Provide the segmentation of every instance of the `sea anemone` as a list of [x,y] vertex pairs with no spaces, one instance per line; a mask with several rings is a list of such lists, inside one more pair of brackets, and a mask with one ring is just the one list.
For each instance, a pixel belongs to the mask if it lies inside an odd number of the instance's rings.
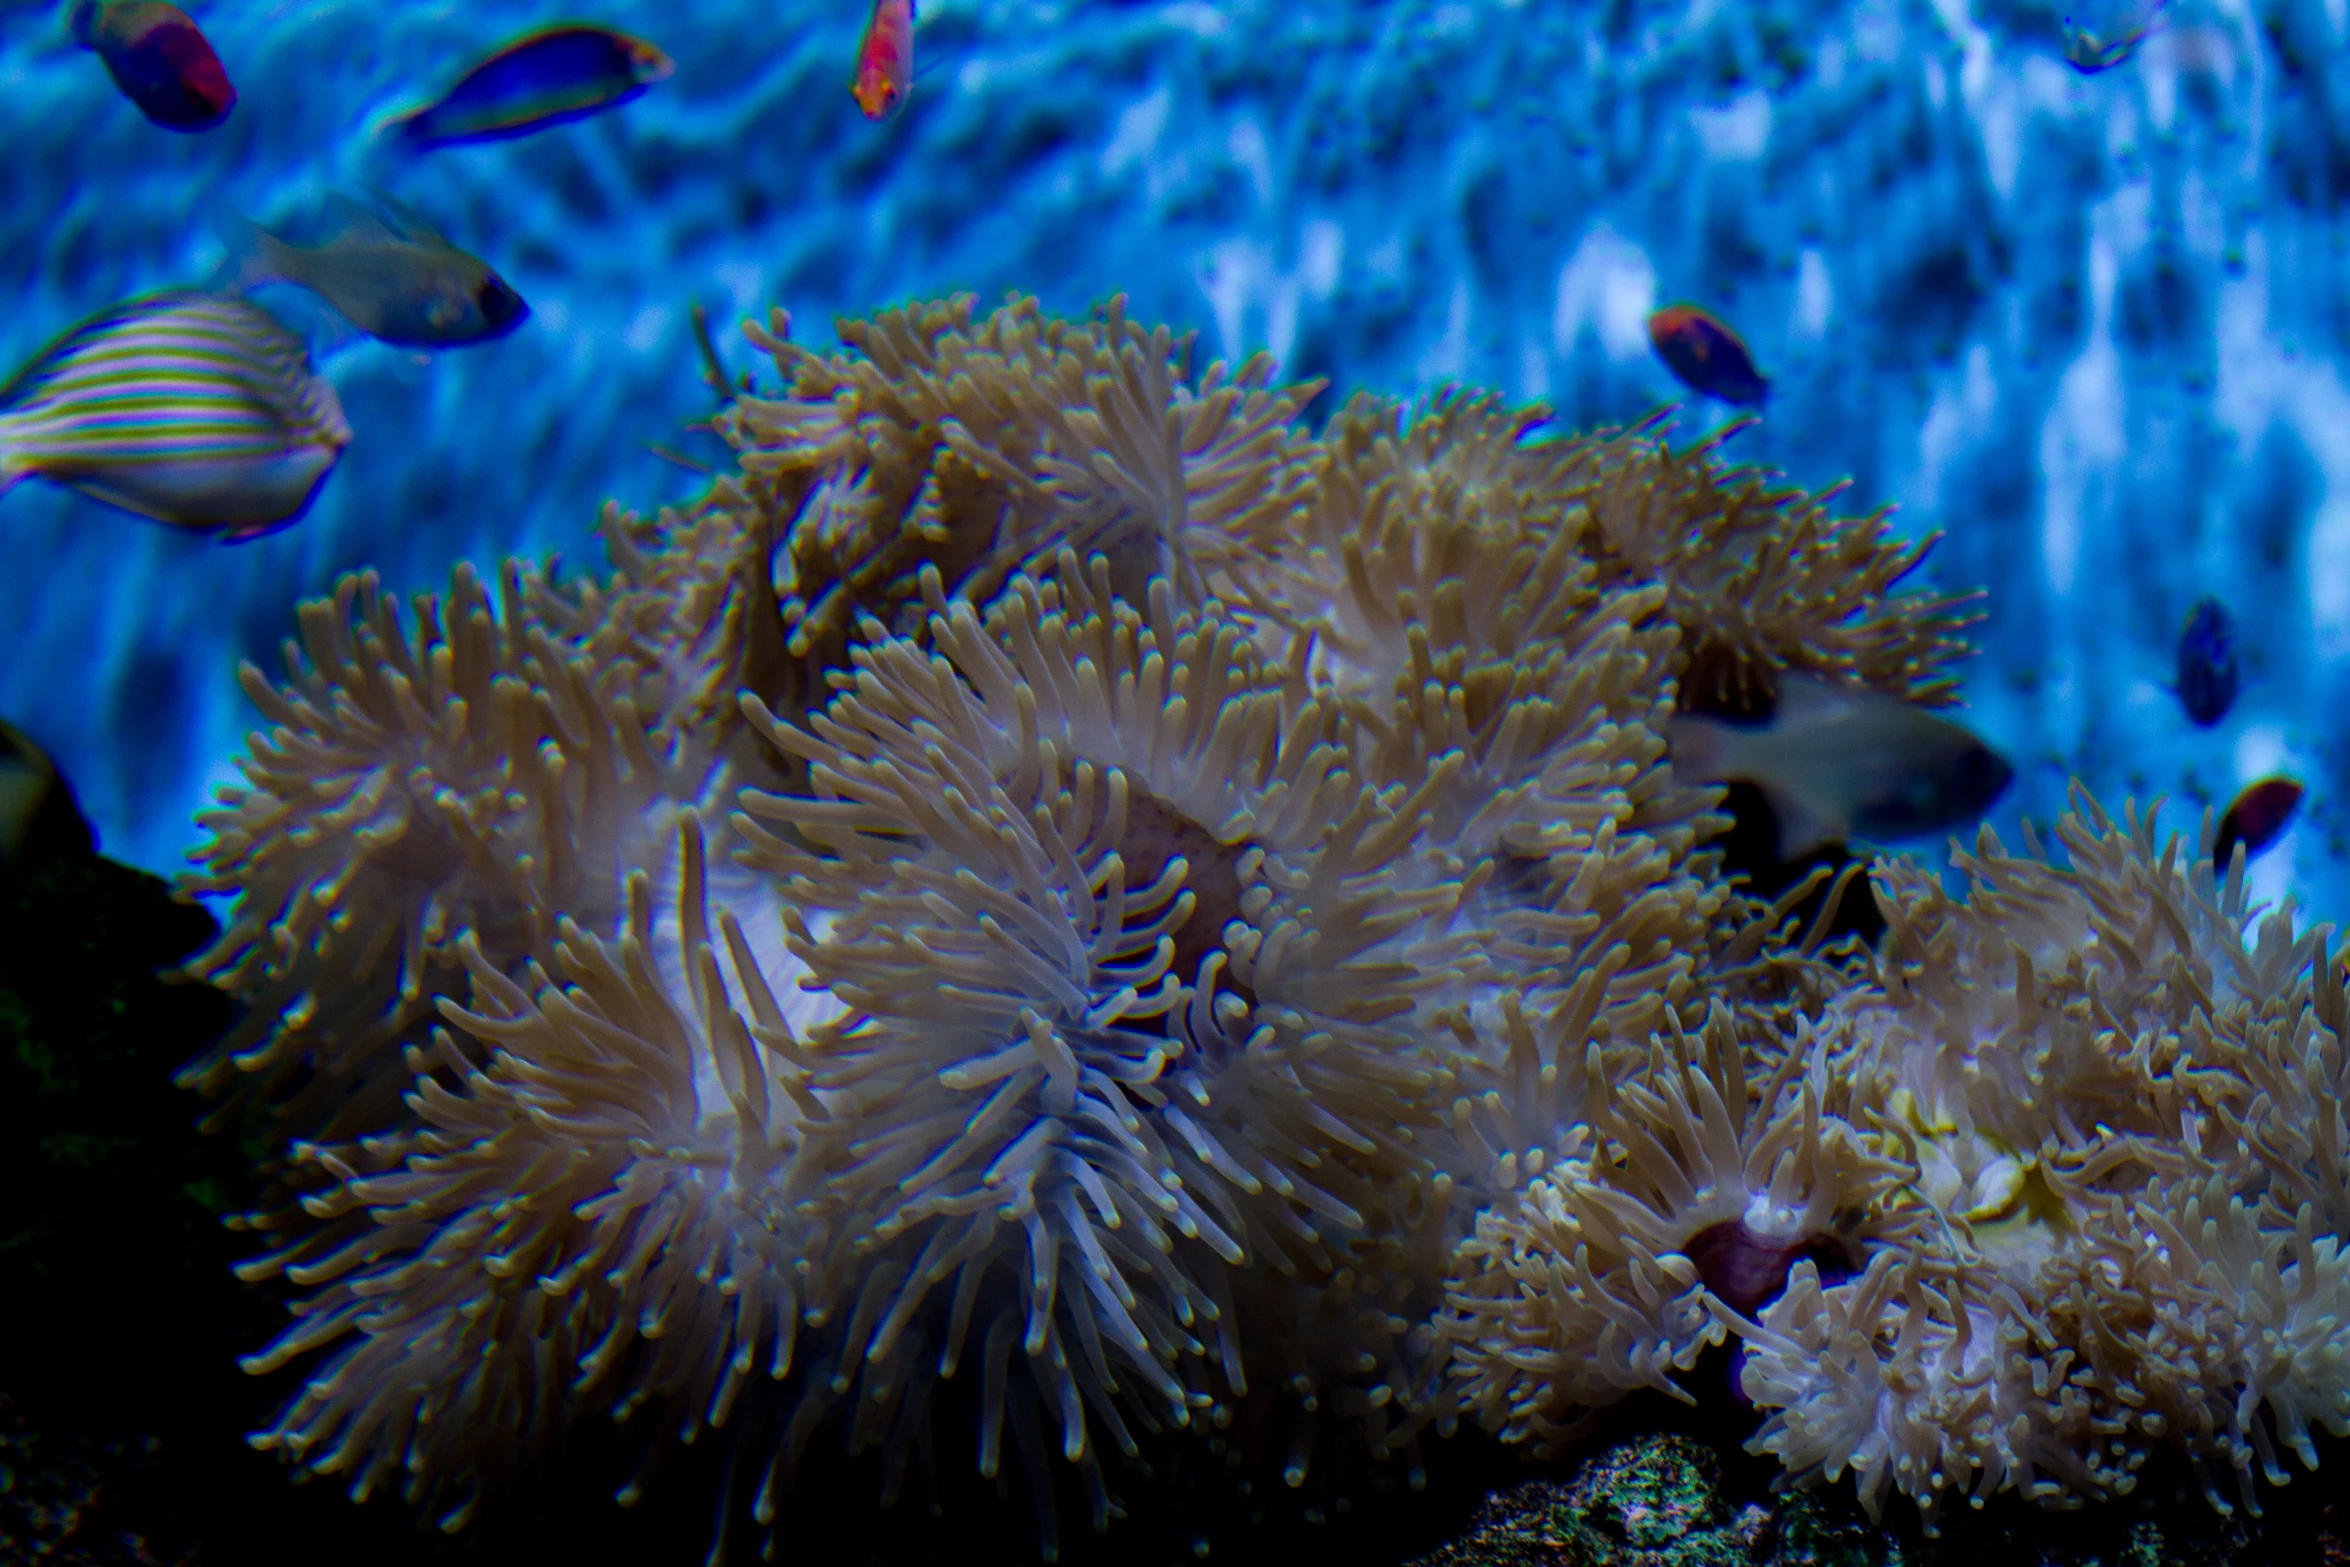
[[[1475,1232],[1458,1251],[1446,1333],[1460,1344],[1454,1368],[1470,1404],[1503,1436],[1555,1448],[1582,1414],[1644,1386],[1693,1402],[1676,1377],[1725,1334],[1707,1302],[1756,1304],[1776,1295],[1797,1260],[1827,1261],[1838,1274],[1854,1271],[1872,1248],[1912,1237],[1921,1229],[1920,1203],[1904,1197],[1904,1168],[1852,1128],[1835,1077],[1809,1040],[1741,1040],[1736,1017],[1718,1006],[1695,1037],[1670,1022],[1638,1060],[1612,1066],[1595,1045],[1582,1078],[1584,1135],[1553,1166],[1479,1215]],[[1768,1066],[1766,1079],[1749,1084],[1748,1065]]]
[[274,727],[254,736],[237,785],[198,821],[212,835],[184,892],[235,895],[222,934],[186,968],[245,1000],[244,1021],[182,1076],[207,1092],[289,1097],[281,1116],[292,1131],[331,1138],[379,1128],[396,1115],[401,1045],[420,1037],[437,998],[462,988],[456,941],[466,932],[486,959],[509,973],[551,950],[559,918],[608,934],[618,925],[628,864],[671,830],[668,809],[701,795],[717,759],[700,737],[672,726],[626,660],[591,660],[527,609],[526,573],[509,568],[500,609],[470,567],[458,567],[445,602],[418,594],[409,630],[372,573],[345,578],[332,596],[301,609],[301,645],[287,644],[288,685],[275,687],[251,664],[240,672],[246,693]]
[[1812,493],[1771,487],[1776,475],[1756,468],[1721,470],[1711,458],[1722,442],[1754,420],[1749,416],[1680,451],[1644,436],[1648,426],[1561,441],[1542,450],[1546,484],[1579,498],[1588,551],[1612,574],[1667,585],[1669,615],[1681,629],[1689,664],[1684,700],[1741,709],[1776,693],[1776,671],[1791,667],[1936,706],[1958,699],[1951,665],[1972,651],[1963,634],[1976,620],[1975,596],[1896,591],[1927,557],[1939,535],[1897,542],[1885,523],[1890,507],[1860,517],[1834,515],[1829,507],[1846,483]]
[[738,398],[718,425],[739,450],[745,490],[770,514],[787,519],[773,575],[795,654],[832,660],[865,614],[908,630],[920,567],[936,567],[949,592],[987,603],[1015,570],[1046,567],[1063,550],[1109,558],[1120,591],[1139,602],[1151,576],[1166,572],[1187,604],[1264,566],[1279,549],[1301,503],[1316,448],[1293,423],[1320,383],[1274,388],[1270,356],[1190,375],[1191,339],[1129,322],[1120,296],[1085,324],[1046,317],[1033,300],[1016,298],[975,325],[972,296],[961,295],[839,324],[849,354],[822,357],[790,343],[788,316],[746,329],[783,376],[785,396]]
[[1387,1026],[1431,980],[1396,943],[1435,894],[1394,883],[1418,802],[1386,800],[1346,770],[1348,749],[1314,702],[1286,713],[1278,674],[1215,609],[1179,614],[1164,578],[1141,610],[1112,594],[1112,563],[1097,554],[1089,580],[1066,555],[1054,583],[1016,575],[984,625],[967,602],[946,603],[931,572],[928,642],[878,637],[854,652],[854,676],[805,730],[753,711],[776,745],[807,766],[811,795],[745,794],[745,862],[774,876],[798,912],[792,954],[851,1011],[810,1041],[815,1093],[872,1110],[836,1183],[849,1192],[846,1240],[868,1279],[836,1378],[895,1384],[933,1360],[951,1375],[973,1334],[984,1345],[982,1471],[993,1474],[1013,1350],[1106,1513],[1085,1411],[1129,1454],[1139,1451],[1128,1424],[1179,1427],[1250,1382],[1229,1272],[1246,1267],[1327,1277],[1375,1182],[1421,1166],[1408,1143],[1434,1079]]
[[613,942],[563,920],[548,959],[511,978],[468,931],[455,943],[474,990],[470,1007],[442,998],[430,1049],[409,1049],[411,1128],[342,1145],[296,1144],[292,1157],[332,1178],[302,1205],[315,1227],[239,1269],[248,1281],[280,1276],[307,1290],[287,1331],[245,1366],[261,1373],[322,1350],[328,1363],[256,1441],[315,1473],[347,1476],[355,1499],[396,1477],[409,1501],[440,1508],[443,1528],[462,1527],[483,1495],[530,1459],[560,1452],[588,1412],[626,1419],[648,1405],[656,1440],[690,1438],[699,1420],[722,1425],[752,1375],[787,1376],[802,1315],[821,1320],[827,1298],[823,1156],[801,1157],[826,1117],[793,1063],[792,997],[779,998],[731,910],[711,924],[700,830],[682,828],[679,906],[657,914],[650,877],[630,877],[625,924]]
[[[1456,1369],[1504,1434],[1551,1441],[1575,1413],[1637,1382],[1660,1387],[1710,1330],[1742,1342],[1741,1389],[1767,1416],[1750,1445],[1805,1481],[1854,1471],[1872,1514],[1894,1492],[1914,1498],[1931,1526],[1944,1502],[2013,1490],[2056,1505],[2127,1493],[2147,1459],[2169,1449],[2194,1466],[2215,1506],[2256,1505],[2255,1476],[2281,1483],[2280,1447],[2315,1465],[2311,1429],[2350,1433],[2350,1296],[2339,1237],[2343,993],[2324,927],[2298,931],[2290,906],[2257,918],[2244,899],[2240,859],[2215,887],[2210,863],[2156,838],[2151,814],[2117,823],[2079,794],[2057,830],[2070,864],[2008,853],[1988,830],[1956,861],[1973,886],[1960,900],[1922,869],[1880,863],[1875,893],[1890,928],[1872,977],[1798,1018],[1789,1038],[1749,1042],[1743,1054],[1804,1066],[1745,1096],[1765,1115],[1803,1083],[1806,1159],[1781,1154],[1768,1223],[1752,1222],[1757,1176],[1752,1112],[1736,1142],[1730,1075],[1719,1066],[1587,1105],[1595,1152],[1481,1216],[1455,1291]],[[1779,1199],[1825,1189],[1803,1165],[1833,1167],[1846,1190],[1804,1204]],[[1743,1215],[1727,1270],[1720,1222]]]
[[[1767,905],[1721,876],[1717,792],[1675,783],[1665,736],[1694,670],[1819,669],[1925,699],[1946,696],[1959,602],[1891,591],[1920,550],[1639,430],[1567,437],[1483,394],[1351,402],[1317,437],[1295,423],[1317,387],[1274,385],[1268,361],[1192,373],[1189,342],[1106,309],[1083,324],[955,298],[845,324],[830,356],[753,328],[784,382],[719,417],[739,463],[691,507],[604,519],[608,576],[509,566],[498,608],[469,571],[406,628],[370,578],[306,609],[288,686],[246,677],[273,730],[256,736],[190,888],[237,899],[223,939],[192,966],[253,1009],[190,1080],[280,1105],[279,1207],[246,1220],[276,1247],[247,1271],[295,1286],[295,1322],[252,1366],[323,1362],[262,1441],[310,1469],[403,1486],[456,1524],[512,1474],[555,1461],[591,1416],[651,1423],[650,1450],[728,1425],[765,1519],[820,1432],[877,1457],[887,1495],[950,1418],[992,1476],[1012,1449],[1053,1536],[1052,1474],[1071,1464],[1104,1524],[1116,1468],[1205,1444],[1216,1468],[1335,1488],[1356,1460],[1402,1460],[1464,1413],[1541,1442],[1632,1386],[1674,1388],[1707,1343],[1810,1330],[1782,1315],[1803,1290],[1950,1291],[1971,1208],[2006,1197],[2039,1122],[1945,1113],[1963,1081],[1900,1042],[1931,982],[1804,936],[1791,913],[1809,882]],[[2225,1105],[2281,1162],[2310,1159],[2242,1094]],[[2052,1159],[2029,1192],[2089,1190],[2114,1167]],[[1903,941],[1944,910],[1905,888]]]

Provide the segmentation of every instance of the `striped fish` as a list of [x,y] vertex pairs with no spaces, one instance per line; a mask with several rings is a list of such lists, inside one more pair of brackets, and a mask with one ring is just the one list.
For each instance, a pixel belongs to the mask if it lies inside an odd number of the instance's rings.
[[59,338],[0,389],[0,493],[27,478],[42,478],[156,521],[243,541],[286,527],[302,515],[352,436],[334,389],[312,371],[304,344],[262,308],[242,299],[181,289],[128,300]]

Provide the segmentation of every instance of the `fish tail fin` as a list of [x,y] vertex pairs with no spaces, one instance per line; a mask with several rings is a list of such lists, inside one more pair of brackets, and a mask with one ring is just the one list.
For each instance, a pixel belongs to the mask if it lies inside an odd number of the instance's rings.
[[1735,774],[1739,735],[1731,725],[1710,717],[1686,713],[1673,715],[1669,728],[1670,752],[1675,782],[1690,784],[1718,781]]
[[257,223],[223,201],[215,204],[210,211],[213,223],[228,252],[210,281],[214,291],[239,292],[269,281],[292,281],[283,266],[285,247]]
[[394,116],[378,124],[369,137],[375,146],[397,151],[413,153],[424,150],[430,145],[430,127],[429,108],[420,108]]
[[94,33],[98,7],[97,0],[74,0],[67,11],[67,22],[69,33],[74,43],[85,49],[95,49]]

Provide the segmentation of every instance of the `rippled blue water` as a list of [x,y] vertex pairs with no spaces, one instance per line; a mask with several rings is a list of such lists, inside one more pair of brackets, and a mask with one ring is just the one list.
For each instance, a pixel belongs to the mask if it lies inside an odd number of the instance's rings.
[[[1988,588],[1991,618],[1967,683],[1972,719],[2017,761],[2021,782],[1995,820],[2052,814],[2075,773],[2104,795],[2222,804],[2240,782],[2283,768],[2311,785],[2300,826],[2255,868],[2257,888],[2344,910],[2345,750],[2335,716],[2350,669],[2350,23],[2345,0],[2179,0],[2135,61],[2088,79],[2062,61],[2059,6],[2020,0],[1716,0],[1073,3],[925,0],[918,49],[935,67],[897,121],[868,125],[845,92],[861,4],[365,4],[216,0],[191,6],[244,95],[226,126],[192,138],[148,126],[44,7],[0,6],[0,264],[6,268],[0,359],[18,362],[64,326],[121,295],[205,277],[221,254],[204,213],[222,197],[266,221],[301,213],[330,188],[380,183],[502,270],[536,312],[514,338],[422,361],[370,344],[329,360],[357,438],[313,515],[289,533],[233,548],[178,535],[34,485],[0,502],[0,708],[52,748],[115,855],[167,869],[195,838],[189,819],[253,720],[232,680],[238,656],[272,659],[297,601],[364,565],[405,589],[439,586],[454,560],[553,550],[592,565],[602,500],[648,509],[698,487],[646,443],[710,454],[680,427],[706,411],[686,310],[698,298],[725,319],[781,303],[817,343],[834,315],[944,290],[1027,291],[1070,313],[1115,290],[1230,356],[1269,346],[1293,372],[1412,394],[1456,378],[1551,402],[1571,422],[1621,421],[1682,394],[1649,352],[1640,323],[1654,304],[1689,299],[1735,323],[1777,384],[1767,419],[1729,449],[1813,487],[1850,475],[1858,508],[1897,499],[1904,529],[1945,531],[1931,581]],[[502,145],[387,159],[366,132],[520,28],[585,15],[654,38],[678,72],[620,112]],[[2220,729],[2191,729],[2166,688],[2178,624],[2201,592],[2225,597],[2243,621],[2245,695]],[[2084,0],[2079,19],[2118,32],[2128,9]],[[1692,433],[1727,413],[1700,403],[1684,414]]]

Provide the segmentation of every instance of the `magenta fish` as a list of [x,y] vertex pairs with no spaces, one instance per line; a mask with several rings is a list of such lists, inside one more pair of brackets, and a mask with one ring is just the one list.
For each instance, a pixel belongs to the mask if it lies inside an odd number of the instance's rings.
[[211,44],[184,11],[155,0],[76,0],[68,21],[75,42],[97,53],[119,90],[155,124],[182,132],[200,132],[222,123],[237,102],[237,94]]

